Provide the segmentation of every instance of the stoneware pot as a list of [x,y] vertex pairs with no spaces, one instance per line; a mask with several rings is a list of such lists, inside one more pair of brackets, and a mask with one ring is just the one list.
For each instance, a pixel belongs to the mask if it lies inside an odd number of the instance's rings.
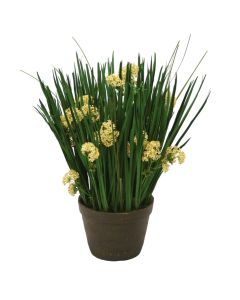
[[136,257],[141,251],[143,245],[148,223],[149,217],[152,211],[153,203],[153,197],[151,203],[146,207],[128,212],[112,213],[114,212],[103,212],[94,210],[87,207],[79,200],[79,206],[82,216],[87,238],[88,243],[91,253],[96,257],[105,260],[111,261],[126,260]]

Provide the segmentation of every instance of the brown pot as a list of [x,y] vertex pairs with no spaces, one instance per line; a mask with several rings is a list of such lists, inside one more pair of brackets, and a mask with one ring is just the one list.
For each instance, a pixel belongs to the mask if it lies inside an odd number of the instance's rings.
[[127,260],[135,257],[140,253],[143,245],[149,217],[153,206],[153,200],[147,207],[127,212],[114,213],[110,212],[104,212],[98,211],[88,208],[79,200],[79,206],[83,221],[90,250],[93,255],[98,258],[110,261]]

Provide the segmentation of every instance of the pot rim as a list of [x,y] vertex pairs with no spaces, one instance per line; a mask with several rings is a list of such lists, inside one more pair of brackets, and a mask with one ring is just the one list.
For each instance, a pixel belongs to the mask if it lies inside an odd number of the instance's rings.
[[135,217],[138,218],[143,218],[147,216],[145,215],[150,215],[152,211],[154,200],[154,198],[151,194],[151,201],[147,206],[137,209],[132,210],[128,212],[109,212],[96,210],[88,207],[82,202],[80,196],[78,199],[79,209],[83,216],[88,216],[92,218],[98,218],[98,217],[102,218],[111,219],[115,219],[115,220],[120,218],[123,219],[131,218],[131,219]]

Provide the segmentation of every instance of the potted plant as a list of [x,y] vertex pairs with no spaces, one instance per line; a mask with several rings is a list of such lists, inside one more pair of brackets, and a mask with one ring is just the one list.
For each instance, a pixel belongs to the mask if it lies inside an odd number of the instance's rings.
[[198,83],[198,79],[191,79],[197,67],[180,90],[177,85],[177,74],[172,72],[178,46],[177,46],[169,62],[157,71],[156,64],[156,54],[151,60],[149,66],[139,55],[136,63],[121,64],[116,68],[113,55],[111,60],[104,64],[98,64],[96,72],[88,63],[84,65],[77,55],[74,70],[71,76],[67,76],[59,69],[53,69],[53,75],[56,91],[52,92],[38,75],[41,88],[46,99],[46,105],[41,100],[36,109],[49,126],[58,141],[69,168],[68,172],[63,176],[63,183],[68,186],[68,190],[71,195],[79,194],[78,200],[87,236],[88,243],[92,254],[99,258],[107,260],[125,260],[135,257],[140,253],[143,243],[149,218],[153,204],[153,191],[161,174],[168,171],[171,165],[184,162],[185,155],[182,149],[188,142],[185,137],[189,129],[206,104],[209,94],[200,106],[191,121],[185,122],[193,106],[204,83],[205,77]]

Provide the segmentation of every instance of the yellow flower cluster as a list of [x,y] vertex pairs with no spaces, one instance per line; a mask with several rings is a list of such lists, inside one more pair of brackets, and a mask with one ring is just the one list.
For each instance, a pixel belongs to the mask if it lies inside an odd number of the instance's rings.
[[87,142],[83,144],[81,148],[81,152],[89,158],[87,159],[91,162],[93,162],[98,159],[99,155],[99,151],[97,147],[92,143],[91,142]]
[[115,88],[120,87],[124,85],[124,82],[118,75],[112,74],[108,76],[107,75],[106,80],[107,84]]
[[[96,121],[99,120],[99,113],[97,108],[92,105],[90,105],[86,103],[80,108],[82,109],[77,108],[73,109],[73,114],[75,109],[76,114],[79,119],[81,122],[86,115],[90,115],[92,119],[92,121]],[[68,128],[68,122],[70,125],[73,121],[73,116],[70,108],[65,109],[66,117],[63,115],[60,116],[60,119],[64,127]]]
[[167,161],[163,160],[162,163],[162,168],[163,172],[165,172],[166,173],[169,169],[169,163]]
[[69,194],[73,196],[75,195],[77,191],[77,187],[75,183],[76,181],[79,177],[79,173],[76,171],[72,169],[69,172],[64,175],[63,179],[63,183],[64,185],[69,184],[68,189]]
[[89,106],[88,104],[84,104],[81,108],[82,112],[83,112],[84,116],[89,115],[91,116],[93,122],[94,121],[98,121],[100,117],[99,113],[97,109],[97,108],[92,105]]
[[[132,81],[134,81],[135,82],[137,78],[139,70],[139,69],[138,65],[134,64],[131,64],[131,77]],[[126,66],[122,68],[122,78],[125,82],[126,79],[127,71],[127,66]]]
[[92,103],[93,101],[93,97],[88,95],[84,95],[81,97],[82,99],[83,104],[88,104],[89,102]]
[[185,154],[181,149],[178,153],[178,160],[179,164],[180,164],[184,163],[186,155]]
[[[126,66],[122,68],[122,72],[121,74],[122,80],[119,76],[119,75],[114,74],[110,74],[110,75],[106,77],[107,84],[115,88],[124,86],[126,80],[127,70],[127,66]],[[138,65],[134,64],[131,64],[131,80],[132,82],[136,82],[139,70],[139,69]]]
[[116,141],[118,136],[119,136],[119,131],[116,130],[116,125],[110,120],[107,121],[102,123],[100,130],[100,138],[102,143],[105,147],[109,147],[113,145]]
[[70,184],[68,187],[68,191],[71,196],[74,196],[77,192],[77,188],[75,184]]
[[[144,140],[143,141],[143,148],[142,161],[147,162],[151,160],[155,161],[160,159],[160,142],[158,141],[148,141],[148,136],[147,132],[143,131]],[[130,156],[130,144],[128,141],[127,148],[127,154],[129,158]],[[137,146],[137,138],[135,135],[134,140],[134,142]]]
[[160,159],[160,142],[158,141],[149,141],[145,140],[144,143],[144,148],[142,157],[142,161],[146,161],[153,160],[155,161]]
[[64,185],[73,181],[75,182],[79,177],[79,173],[76,171],[72,169],[69,172],[64,175],[63,179],[63,183]]
[[[148,139],[148,135],[146,131],[143,130],[144,141],[143,144],[145,145]],[[128,141],[127,146],[127,154],[129,158],[130,156],[130,144]],[[134,138],[134,142],[137,146],[137,138],[136,135]]]
[[177,161],[178,161],[179,164],[182,164],[185,160],[185,154],[181,149],[176,146],[171,146],[167,148],[166,151],[164,159],[162,161],[162,168],[163,172],[167,172],[169,170],[169,166]]
[[[70,108],[68,108],[65,110],[66,118],[65,115],[61,115],[60,118],[61,121],[64,127],[68,128],[68,122],[70,125],[73,121],[73,116]],[[84,117],[84,116],[80,109],[76,108],[75,109],[76,113],[78,118],[81,122]]]

